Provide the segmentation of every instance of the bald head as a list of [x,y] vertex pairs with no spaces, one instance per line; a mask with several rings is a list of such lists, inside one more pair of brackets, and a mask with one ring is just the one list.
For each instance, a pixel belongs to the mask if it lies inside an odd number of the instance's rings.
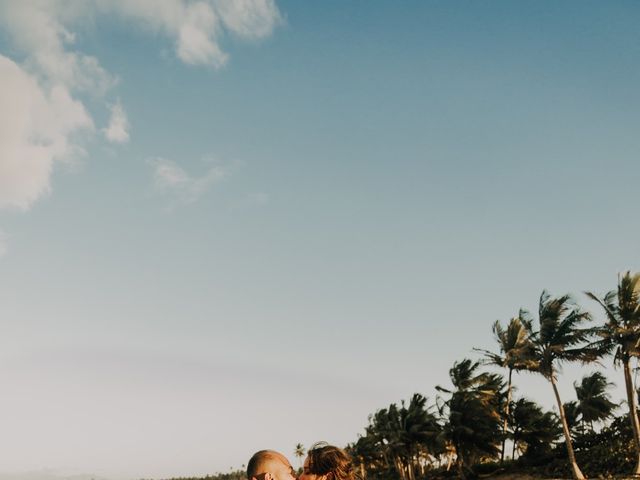
[[250,480],[255,477],[257,477],[261,474],[266,473],[268,470],[264,467],[266,467],[268,462],[274,459],[274,454],[278,452],[276,452],[269,450],[260,450],[253,455],[249,461],[247,465],[247,478]]
[[247,465],[247,476],[248,480],[256,479],[261,480],[295,480],[295,471],[286,457],[277,451],[269,450],[262,450],[257,452],[252,456]]

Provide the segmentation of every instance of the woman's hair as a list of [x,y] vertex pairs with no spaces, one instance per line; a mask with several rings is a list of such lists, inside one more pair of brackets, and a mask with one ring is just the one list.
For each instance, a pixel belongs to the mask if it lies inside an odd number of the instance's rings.
[[329,480],[355,480],[355,474],[352,461],[349,455],[343,450],[335,446],[329,445],[325,442],[318,442],[311,447],[308,451],[308,467],[309,473],[317,475],[329,475]]

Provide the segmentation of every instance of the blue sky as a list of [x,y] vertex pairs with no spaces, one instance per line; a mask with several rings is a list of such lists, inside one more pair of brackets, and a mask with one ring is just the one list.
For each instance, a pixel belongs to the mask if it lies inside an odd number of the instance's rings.
[[[357,438],[371,412],[419,391],[433,398],[453,362],[471,354],[472,347],[491,347],[490,323],[513,316],[521,306],[534,309],[543,287],[557,294],[571,292],[592,311],[581,291],[612,289],[619,271],[638,270],[638,164],[640,7],[633,2],[269,2],[271,1],[0,2],[0,251],[0,299],[3,306],[0,369],[7,394],[0,406],[4,459],[0,471],[88,472],[113,479],[201,474],[240,466],[259,448],[277,448],[290,455],[295,444],[326,440],[343,445]],[[552,407],[551,390],[543,381],[523,376],[521,392]],[[583,371],[568,367],[561,381],[566,399]],[[606,365],[614,380],[622,384],[621,373]]]

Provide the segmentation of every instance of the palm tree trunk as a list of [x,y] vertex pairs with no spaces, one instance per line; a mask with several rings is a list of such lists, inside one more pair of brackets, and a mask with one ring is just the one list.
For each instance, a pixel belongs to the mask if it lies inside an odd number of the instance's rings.
[[366,478],[366,474],[364,464],[365,460],[364,457],[360,456],[359,459],[360,459],[360,463],[359,467],[360,469],[360,478],[361,480],[365,480]]
[[512,377],[513,369],[510,367],[509,371],[507,391],[507,398],[506,405],[504,413],[503,430],[503,434],[500,463],[502,464],[504,462],[506,441],[509,415],[510,410],[510,406],[512,391]]
[[552,375],[550,379],[559,409],[560,417],[566,442],[568,456],[574,480],[586,480],[578,465],[576,460],[571,438],[563,406],[553,375]]
[[407,477],[405,469],[403,464],[399,456],[395,455],[394,456],[394,463],[399,474],[402,480],[407,480]]
[[628,405],[629,407],[629,416],[634,436],[634,444],[637,456],[635,468],[633,474],[636,475],[640,475],[640,424],[638,418],[636,400],[636,395],[631,374],[630,364],[630,360],[628,357],[623,359],[624,374]]
[[411,480],[415,480],[415,476],[414,471],[412,459],[410,456],[407,462],[407,467],[408,479]]

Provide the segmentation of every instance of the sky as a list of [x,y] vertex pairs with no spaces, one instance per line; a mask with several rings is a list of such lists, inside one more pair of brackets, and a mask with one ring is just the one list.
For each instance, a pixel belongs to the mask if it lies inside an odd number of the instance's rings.
[[[619,272],[640,270],[637,179],[640,178],[640,5],[631,1],[0,0],[0,478],[49,479],[66,475],[89,475],[114,480],[199,475],[242,467],[256,449],[273,448],[293,457],[294,444],[322,441],[345,445],[364,431],[368,414],[420,392],[435,400],[435,385],[448,385],[448,369],[463,357],[479,358],[472,347],[493,348],[490,324],[508,320],[522,307],[534,311],[543,288],[556,295],[572,293],[581,305],[602,319],[594,304],[582,292],[614,289]],[[600,367],[617,383],[614,400],[622,400],[622,373],[607,360],[599,367],[566,367],[559,382],[563,399],[573,399],[572,382]],[[515,377],[519,392],[552,408],[552,390],[543,380],[524,375]]]

